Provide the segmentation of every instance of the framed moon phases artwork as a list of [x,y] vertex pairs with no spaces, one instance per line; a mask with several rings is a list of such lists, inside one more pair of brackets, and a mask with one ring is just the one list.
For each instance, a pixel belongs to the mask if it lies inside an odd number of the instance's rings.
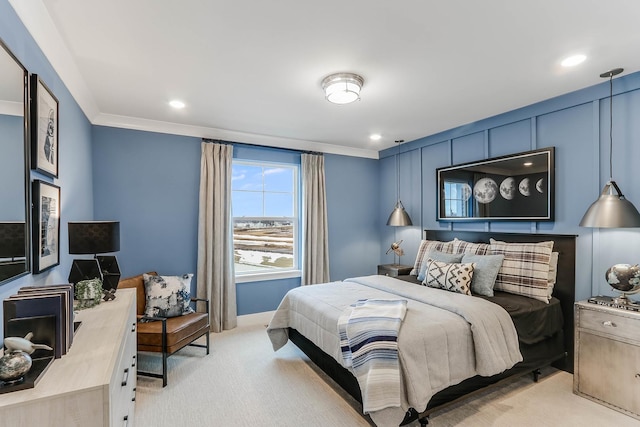
[[438,189],[437,221],[502,221],[509,220],[532,221],[554,221],[555,178],[554,147],[540,149],[447,167],[437,168],[436,173]]
[[59,146],[58,131],[59,127],[58,114],[59,108],[57,99],[40,78],[36,74],[32,74],[30,83],[31,97],[30,113],[31,127],[31,168],[54,178],[58,178],[58,160]]

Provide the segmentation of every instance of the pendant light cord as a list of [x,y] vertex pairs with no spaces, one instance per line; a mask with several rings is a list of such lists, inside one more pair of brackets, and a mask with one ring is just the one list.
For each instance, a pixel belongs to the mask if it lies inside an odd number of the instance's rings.
[[612,170],[612,158],[613,138],[612,136],[613,122],[612,99],[613,101],[612,95],[613,90],[612,86],[613,74],[612,72],[610,75],[610,127],[609,132],[610,146],[609,155],[610,177],[610,181],[613,181]]
[[402,140],[396,140],[395,142],[397,143],[398,147],[398,152],[396,156],[396,164],[397,180],[396,178],[397,186],[397,198],[396,207],[400,202],[400,164],[399,160],[400,154],[400,144],[404,141]]

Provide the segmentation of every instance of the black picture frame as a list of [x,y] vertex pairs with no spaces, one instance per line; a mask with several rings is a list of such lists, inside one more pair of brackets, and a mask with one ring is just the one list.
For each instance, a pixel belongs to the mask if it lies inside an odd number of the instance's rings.
[[40,78],[37,74],[32,74],[30,78],[30,89],[31,93],[30,114],[31,154],[31,169],[32,169],[54,178],[58,178],[59,138],[59,104],[58,100],[52,92]]
[[32,234],[33,260],[33,271],[35,275],[60,264],[60,187],[41,180],[34,180],[32,184],[33,210],[32,214],[33,226]]
[[437,220],[454,222],[461,221],[553,221],[555,200],[555,146],[441,168],[436,169],[437,193]]

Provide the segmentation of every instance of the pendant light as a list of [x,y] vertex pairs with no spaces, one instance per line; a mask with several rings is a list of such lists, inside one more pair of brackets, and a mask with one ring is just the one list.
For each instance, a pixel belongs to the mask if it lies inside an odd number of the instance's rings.
[[609,78],[610,88],[610,94],[609,98],[610,102],[609,157],[609,165],[610,179],[605,185],[599,197],[589,208],[583,217],[579,225],[584,227],[601,228],[609,228],[640,227],[640,214],[633,204],[626,199],[616,182],[613,180],[612,165],[612,154],[613,140],[612,136],[613,122],[612,102],[613,100],[612,82],[613,76],[620,74],[624,70],[621,68],[616,68],[601,74],[600,77],[605,78]]
[[400,199],[400,168],[399,164],[400,152],[400,144],[405,140],[396,140],[395,143],[398,144],[398,153],[396,156],[396,169],[397,177],[396,175],[397,193],[397,201],[395,207],[389,217],[387,223],[388,226],[411,226],[412,222],[402,203]]

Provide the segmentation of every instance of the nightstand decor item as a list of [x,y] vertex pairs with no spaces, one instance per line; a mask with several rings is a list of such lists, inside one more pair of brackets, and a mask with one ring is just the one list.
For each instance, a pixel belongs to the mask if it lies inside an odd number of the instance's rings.
[[386,254],[389,254],[389,252],[393,251],[394,255],[394,264],[395,262],[395,256],[398,256],[398,263],[396,264],[400,264],[400,257],[404,255],[404,251],[400,246],[403,241],[404,240],[399,240],[401,241],[394,242],[390,245],[389,249],[386,252]]
[[387,226],[411,226],[412,222],[402,203],[400,199],[400,167],[399,163],[400,153],[400,144],[405,140],[396,140],[395,142],[398,146],[398,153],[396,156],[396,191],[397,201],[395,206],[387,221]]
[[640,214],[636,208],[630,201],[626,199],[616,182],[613,180],[612,161],[613,137],[612,138],[613,123],[612,100],[613,102],[612,77],[623,72],[623,68],[616,68],[601,74],[600,77],[609,79],[610,92],[609,97],[609,114],[610,118],[609,129],[609,165],[610,179],[605,185],[599,197],[588,209],[584,215],[579,225],[583,227],[604,228],[613,228],[640,227]]
[[626,296],[640,291],[640,268],[638,265],[622,264],[615,264],[606,271],[605,278],[610,286],[622,294],[620,297],[614,299],[615,304],[633,304],[633,302]]
[[[120,223],[116,221],[93,221],[89,222],[68,222],[69,244],[69,254],[94,254],[94,260],[79,259],[74,261],[69,277],[69,281],[75,284],[82,280],[92,279],[96,278],[102,280],[102,287],[107,293],[116,289],[120,278],[120,270],[115,256],[103,255],[98,257],[98,254],[114,253],[120,251]],[[95,265],[99,267],[96,272]]]

